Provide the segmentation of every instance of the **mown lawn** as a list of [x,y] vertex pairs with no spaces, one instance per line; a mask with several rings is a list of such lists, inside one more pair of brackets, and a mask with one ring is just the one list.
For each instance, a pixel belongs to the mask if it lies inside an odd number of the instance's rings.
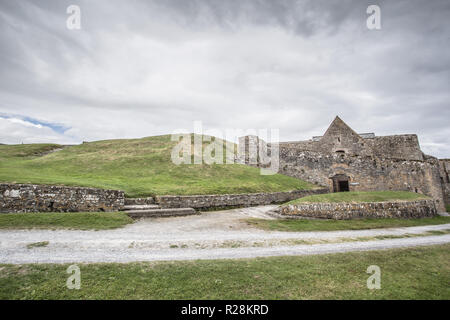
[[[13,265],[0,265],[0,299],[450,299],[450,245],[379,251],[291,257],[278,257],[250,259],[116,264],[79,264],[81,271],[81,290],[70,290],[66,288],[66,281],[69,276],[66,271],[69,265],[41,264]],[[381,289],[369,290],[366,285],[369,275],[365,272],[370,265],[378,265],[381,270]]]
[[105,140],[67,147],[60,151],[43,155],[42,154],[62,146],[45,144],[21,145],[0,145],[0,182],[52,184],[93,187],[124,190],[127,196],[132,197],[168,194],[212,194],[268,192],[310,189],[316,187],[308,182],[279,174],[271,175],[261,175],[259,169],[239,164],[174,164],[171,160],[172,149],[178,143],[170,140],[170,134],[139,139]]
[[431,218],[409,219],[386,218],[368,219],[337,220],[299,219],[280,219],[272,220],[251,218],[245,220],[248,224],[265,230],[298,232],[305,231],[325,231],[348,230],[374,229],[379,228],[411,227],[413,226],[432,225],[450,223],[450,217],[437,216]]
[[312,195],[290,201],[284,205],[302,203],[330,202],[372,202],[395,201],[407,201],[425,199],[430,199],[429,197],[422,194],[404,191],[371,191],[367,192],[340,192],[324,194]]
[[49,212],[47,213],[22,213],[0,214],[0,229],[27,229],[31,228],[48,229],[69,229],[92,230],[110,229],[122,227],[134,221],[123,212],[86,212],[64,213]]

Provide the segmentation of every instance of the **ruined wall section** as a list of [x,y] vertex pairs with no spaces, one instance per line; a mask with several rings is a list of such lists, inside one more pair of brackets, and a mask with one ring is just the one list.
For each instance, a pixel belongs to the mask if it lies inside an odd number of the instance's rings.
[[296,190],[284,192],[262,193],[236,194],[204,195],[178,195],[180,196],[170,195],[156,196],[155,202],[163,208],[188,208],[186,207],[197,209],[219,208],[232,207],[243,207],[281,203],[289,201],[310,195],[327,193],[329,189],[323,188],[317,188],[319,189],[301,190]]
[[[298,141],[280,142],[279,145],[280,147],[287,148],[295,150],[304,151],[318,151],[317,142],[315,141],[309,140],[305,140],[307,141]],[[267,145],[270,146],[270,143]]]
[[259,136],[250,135],[248,136],[244,136],[239,138],[238,154],[237,153],[236,162],[241,164],[245,164],[256,167],[266,167],[270,166],[271,158],[270,158],[272,147],[263,140],[258,137]]
[[0,186],[0,212],[5,213],[28,212],[86,212],[109,211],[117,211],[122,209],[124,205],[124,192],[117,190],[108,190],[92,188],[43,185],[21,184],[14,184],[2,183]]
[[330,219],[341,220],[367,218],[417,218],[432,217],[436,215],[437,213],[434,200],[418,200],[414,201],[367,202],[357,203],[301,203],[288,205],[277,208],[274,212],[284,218],[288,218],[292,219],[309,217],[307,218]]
[[370,139],[365,139],[365,142],[368,148],[370,149],[373,156],[381,158],[399,159],[410,160],[424,160],[423,154],[420,147],[417,135],[413,134],[404,134],[406,135],[401,135],[381,136]]
[[360,139],[353,135],[349,134],[340,134],[335,132],[327,138],[318,140],[279,142],[280,147],[300,151],[307,151],[327,153],[332,153],[338,151],[343,151],[347,154],[354,155],[358,155],[371,156],[383,159],[391,159],[416,160],[420,161],[424,160],[423,152],[421,151],[417,135],[413,134],[383,136],[364,138]]
[[446,205],[450,205],[450,159],[441,159],[440,161],[439,159],[440,176],[442,187],[444,199],[444,201]]
[[[258,156],[259,152],[260,140],[258,136],[250,135],[244,136],[239,138],[239,142],[237,160],[238,163],[256,166],[258,165]],[[263,142],[263,140],[260,141]]]
[[430,158],[425,161],[413,161],[389,159],[379,159],[365,156],[352,156],[341,154],[322,153],[305,151],[299,151],[280,147],[280,160],[279,173],[311,182],[322,186],[326,186],[333,192],[332,177],[339,174],[349,176],[349,185],[350,191],[372,191],[393,190],[418,192],[429,196],[436,200],[438,210],[444,211],[443,194],[440,179],[438,159]]
[[[426,194],[437,201],[437,207],[439,211],[444,211],[444,193],[448,202],[448,185],[441,184],[441,178],[444,174],[439,162],[436,158],[424,155],[421,151],[417,135],[411,134],[377,137],[373,134],[363,134],[364,138],[352,129],[337,116],[322,137],[316,137],[312,140],[306,141],[295,141],[279,143],[279,173],[311,182],[322,186],[326,186],[333,192],[333,176],[344,175],[344,181],[339,176],[339,183],[343,183],[346,191],[347,176],[349,185],[348,189],[356,191],[404,190]],[[267,145],[260,139],[251,136],[240,139],[240,148],[244,146],[248,149],[252,143]],[[262,164],[249,163],[250,159],[247,155],[242,163],[258,166]],[[267,143],[268,151],[273,146]]]

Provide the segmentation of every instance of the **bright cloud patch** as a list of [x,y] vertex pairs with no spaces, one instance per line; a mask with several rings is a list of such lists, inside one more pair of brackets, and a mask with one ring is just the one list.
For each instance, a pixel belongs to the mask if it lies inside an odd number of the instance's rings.
[[0,143],[10,144],[31,143],[54,143],[67,144],[74,143],[74,141],[63,135],[57,133],[50,128],[39,124],[37,124],[17,118],[10,118],[0,117]]

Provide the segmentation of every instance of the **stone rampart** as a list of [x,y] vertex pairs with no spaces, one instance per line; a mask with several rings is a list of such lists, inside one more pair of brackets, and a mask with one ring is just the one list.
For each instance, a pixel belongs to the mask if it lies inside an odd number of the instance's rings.
[[108,190],[93,188],[58,186],[23,184],[10,184],[4,183],[0,185],[0,212],[4,213],[27,212],[84,212],[107,211],[117,211],[123,208],[124,204],[124,192],[116,190]]

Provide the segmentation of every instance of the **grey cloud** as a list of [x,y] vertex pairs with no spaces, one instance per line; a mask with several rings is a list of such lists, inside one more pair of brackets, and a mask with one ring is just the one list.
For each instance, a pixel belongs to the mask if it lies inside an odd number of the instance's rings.
[[[450,2],[442,0],[377,1],[382,11],[382,30],[372,32],[366,28],[366,9],[373,1],[218,0],[102,1],[74,1],[0,0],[0,112],[26,116],[71,127],[64,137],[43,134],[42,139],[66,138],[71,141],[142,136],[169,133],[178,128],[191,129],[193,120],[202,120],[205,128],[279,128],[282,140],[299,140],[322,134],[334,116],[338,114],[357,131],[374,131],[378,134],[417,133],[425,151],[441,157],[450,157],[449,107],[450,67],[450,22]],[[79,4],[82,11],[82,30],[70,31],[65,28],[66,9],[69,4]],[[26,140],[17,133],[13,138],[5,128],[0,128],[0,141]],[[15,130],[25,135],[31,130]],[[33,136],[40,131],[33,128]]]

